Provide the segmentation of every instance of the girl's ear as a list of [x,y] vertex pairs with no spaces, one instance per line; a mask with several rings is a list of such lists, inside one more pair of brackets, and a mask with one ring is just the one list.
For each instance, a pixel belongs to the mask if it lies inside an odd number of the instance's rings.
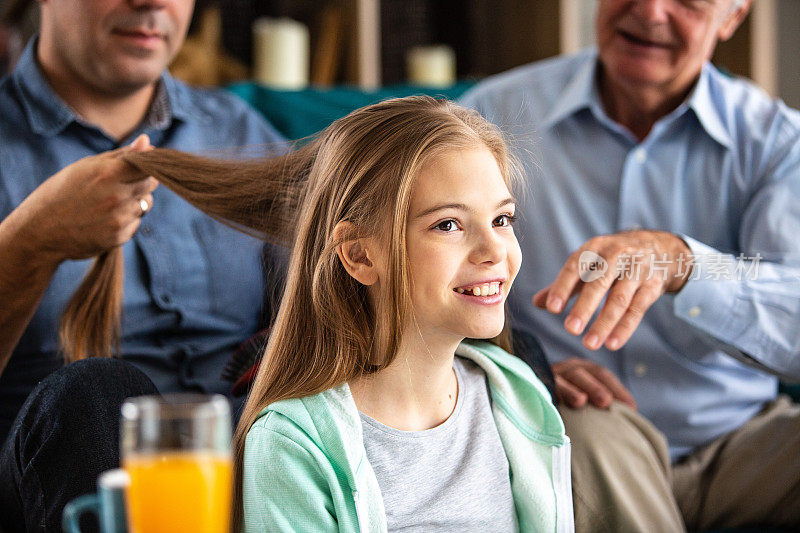
[[336,248],[337,255],[346,271],[357,281],[366,286],[375,284],[379,278],[379,273],[375,260],[376,249],[374,240],[370,238],[348,239],[347,235],[352,234],[352,223],[345,221],[337,223],[333,233],[334,240],[342,242]]

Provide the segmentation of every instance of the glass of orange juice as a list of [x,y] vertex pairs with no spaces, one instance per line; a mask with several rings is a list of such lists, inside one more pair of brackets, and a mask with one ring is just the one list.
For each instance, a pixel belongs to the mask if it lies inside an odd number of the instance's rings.
[[131,482],[126,494],[130,533],[228,533],[230,529],[230,516],[232,491],[231,420],[229,402],[221,395],[174,394],[161,396],[146,396],[129,399],[122,405],[121,438],[121,453],[122,467],[129,473]]

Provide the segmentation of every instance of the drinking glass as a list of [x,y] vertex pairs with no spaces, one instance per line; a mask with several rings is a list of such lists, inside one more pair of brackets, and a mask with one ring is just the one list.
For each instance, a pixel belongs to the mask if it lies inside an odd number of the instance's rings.
[[122,405],[121,436],[120,450],[122,466],[130,476],[127,500],[130,533],[229,533],[232,487],[231,425],[230,407],[226,399],[219,395],[174,394],[161,396],[145,396],[129,399]]

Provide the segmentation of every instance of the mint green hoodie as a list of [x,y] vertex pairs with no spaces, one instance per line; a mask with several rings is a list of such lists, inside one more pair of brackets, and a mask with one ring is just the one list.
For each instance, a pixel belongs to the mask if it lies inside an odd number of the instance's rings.
[[[387,528],[382,496],[373,470],[366,457],[359,415],[348,385],[344,384],[316,395],[276,402],[265,408],[246,435],[243,472],[244,531],[343,532],[386,532]],[[570,471],[570,444],[559,415],[545,387],[523,361],[487,342],[464,342],[455,353],[473,361],[487,373],[494,418],[511,469],[511,486],[520,532],[573,532],[573,522]]]

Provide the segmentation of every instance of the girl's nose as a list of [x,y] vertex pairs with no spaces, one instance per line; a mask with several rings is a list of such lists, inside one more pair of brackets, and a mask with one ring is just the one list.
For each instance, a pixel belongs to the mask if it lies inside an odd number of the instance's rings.
[[476,264],[495,264],[502,261],[505,257],[506,249],[505,243],[496,234],[492,229],[487,229],[474,236],[470,258],[471,261]]

